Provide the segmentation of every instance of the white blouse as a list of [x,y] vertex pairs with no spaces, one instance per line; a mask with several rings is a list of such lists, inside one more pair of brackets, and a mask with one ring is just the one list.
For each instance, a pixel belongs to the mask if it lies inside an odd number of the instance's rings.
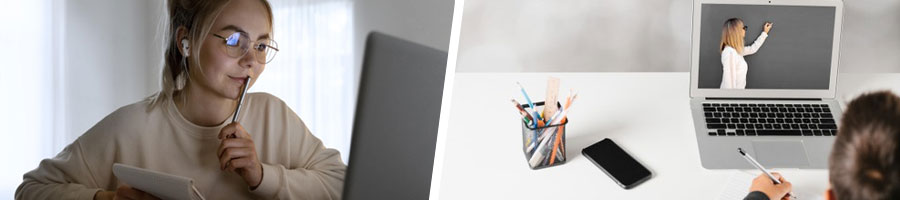
[[737,50],[730,46],[726,46],[722,51],[721,60],[723,68],[722,81],[720,87],[722,89],[745,89],[746,85],[746,77],[748,69],[748,65],[743,56],[750,55],[756,53],[763,44],[768,35],[768,34],[764,32],[749,46],[745,46],[742,54],[738,53]]

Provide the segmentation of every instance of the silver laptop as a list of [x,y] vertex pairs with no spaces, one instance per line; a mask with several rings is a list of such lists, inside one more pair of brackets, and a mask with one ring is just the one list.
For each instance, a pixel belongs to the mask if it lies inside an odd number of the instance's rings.
[[447,53],[405,40],[374,32],[367,37],[350,150],[348,168],[344,184],[343,199],[427,199],[429,194],[446,69]]
[[[739,147],[745,150],[767,168],[825,169],[842,113],[838,104],[834,99],[835,95],[843,6],[841,1],[818,0],[694,0],[693,10],[690,96],[692,113],[702,166],[708,169],[754,169],[736,152]],[[734,26],[746,31],[744,39],[745,52],[738,54],[734,48],[723,50],[721,46],[725,22],[732,18],[739,18],[746,27]],[[772,22],[773,26],[767,37],[759,41],[765,22]],[[746,65],[740,66],[740,56],[745,60]],[[763,44],[757,48],[750,46],[756,42]]]

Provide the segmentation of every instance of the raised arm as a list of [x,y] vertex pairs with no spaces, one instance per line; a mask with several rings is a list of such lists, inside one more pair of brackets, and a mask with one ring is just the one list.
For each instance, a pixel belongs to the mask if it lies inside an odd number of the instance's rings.
[[768,36],[768,32],[771,30],[772,24],[771,22],[766,22],[764,26],[763,31],[758,37],[751,45],[747,46],[745,46],[743,52],[743,56],[751,55],[757,52],[761,47],[765,41]]

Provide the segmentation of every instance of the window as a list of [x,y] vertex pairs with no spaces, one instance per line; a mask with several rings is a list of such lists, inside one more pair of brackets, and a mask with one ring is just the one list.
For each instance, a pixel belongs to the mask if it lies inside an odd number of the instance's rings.
[[326,147],[336,149],[341,152],[342,159],[347,164],[355,102],[355,92],[356,86],[354,74],[353,5],[350,0],[316,0],[310,1],[270,0],[274,15],[275,26],[274,39],[278,42],[280,50],[275,59],[266,66],[261,78],[251,90],[271,93],[285,101],[300,117],[314,135],[321,139]]

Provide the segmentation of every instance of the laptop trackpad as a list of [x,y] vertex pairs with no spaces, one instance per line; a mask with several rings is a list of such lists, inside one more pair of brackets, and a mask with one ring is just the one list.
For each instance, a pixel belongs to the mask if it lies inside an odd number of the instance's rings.
[[808,167],[809,163],[802,141],[753,141],[753,145],[757,160],[764,166],[768,168],[789,168]]

